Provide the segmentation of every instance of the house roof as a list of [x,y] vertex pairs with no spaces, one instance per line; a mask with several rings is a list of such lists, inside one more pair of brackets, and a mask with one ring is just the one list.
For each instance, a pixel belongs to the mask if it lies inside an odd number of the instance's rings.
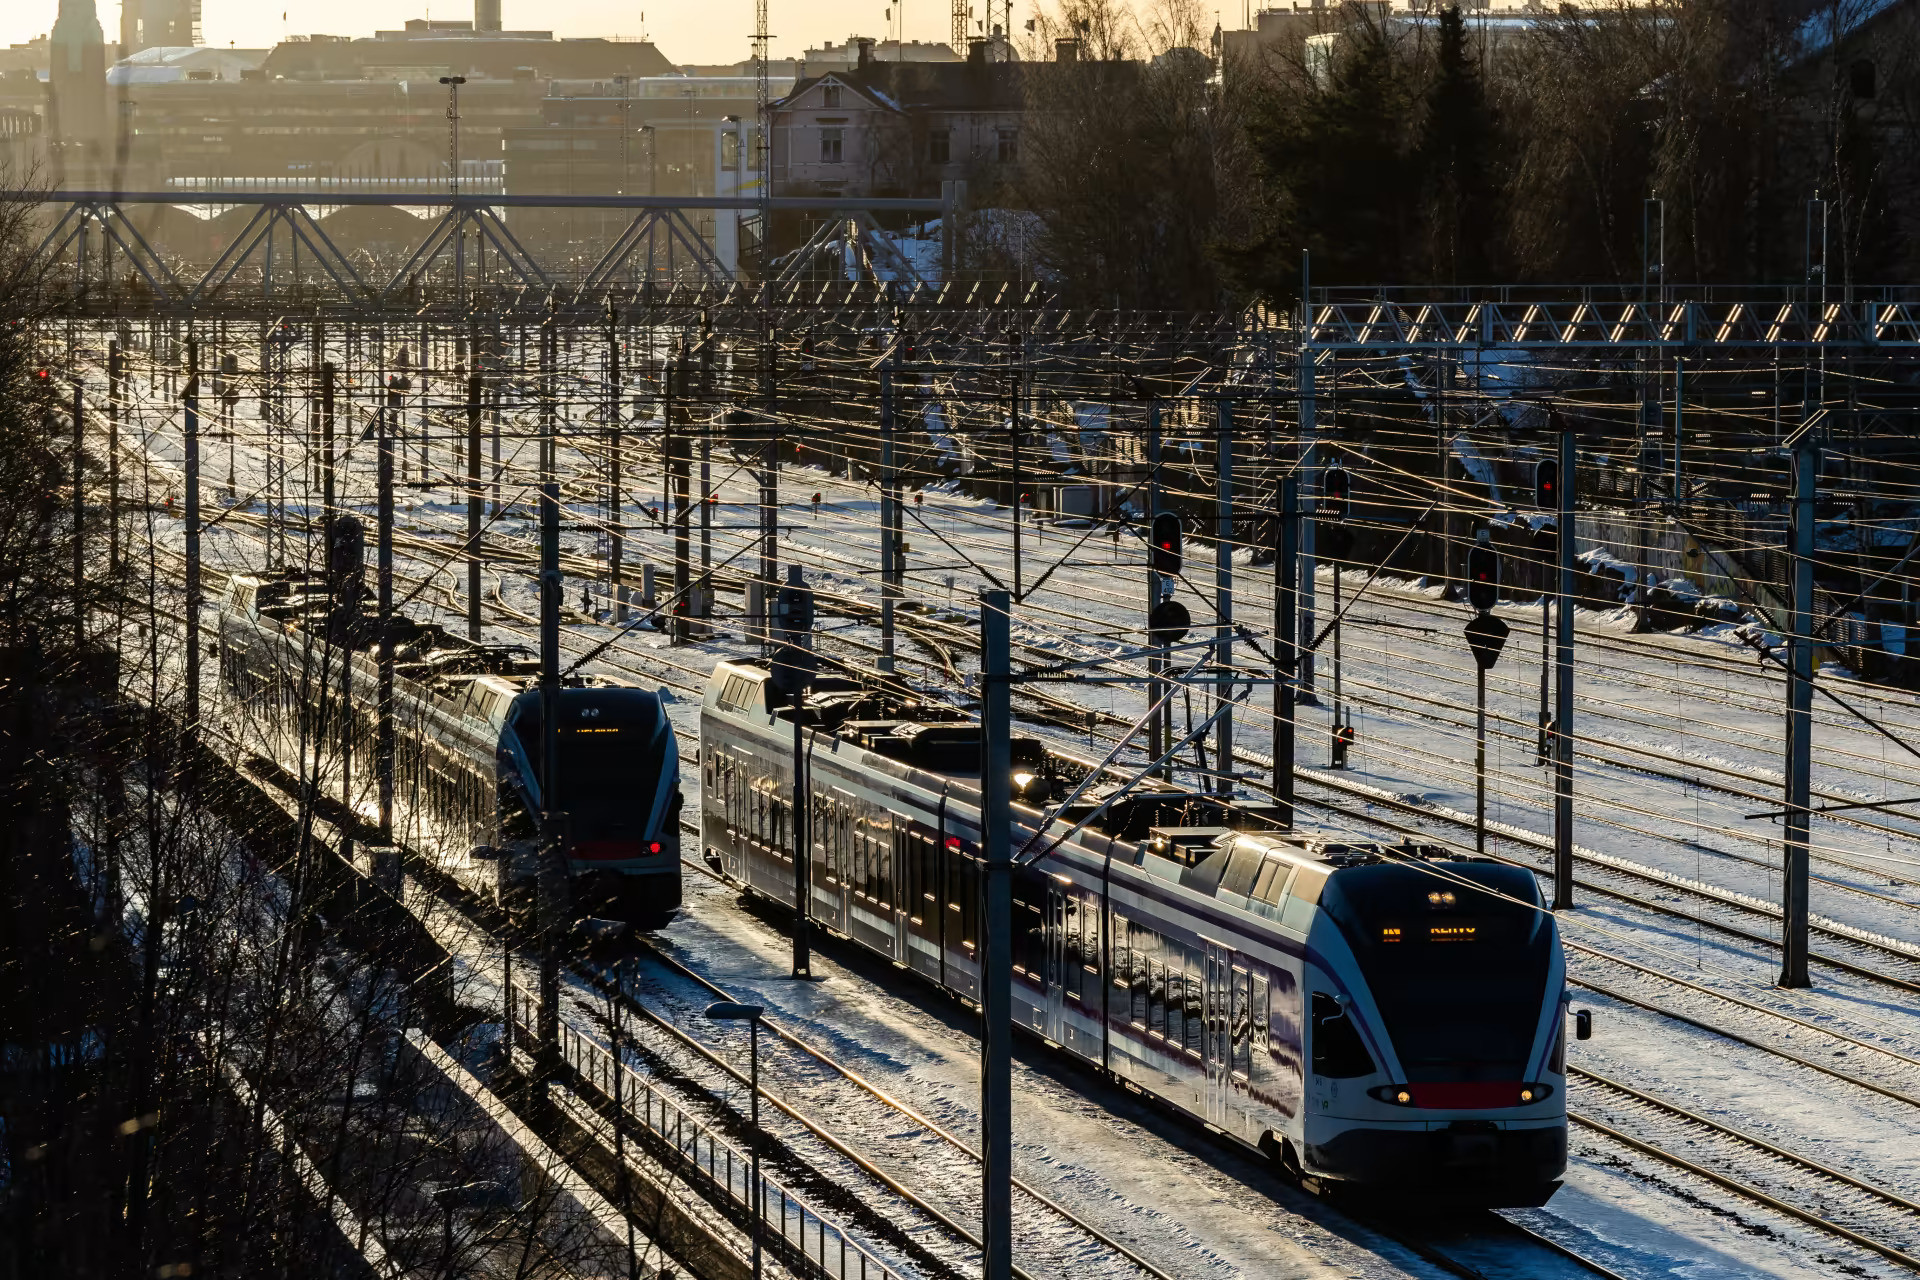
[[1026,64],[1011,62],[870,62],[864,67],[801,79],[790,93],[772,105],[776,108],[786,108],[817,84],[830,80],[853,90],[883,109],[906,112],[922,109],[1016,111],[1024,107]]

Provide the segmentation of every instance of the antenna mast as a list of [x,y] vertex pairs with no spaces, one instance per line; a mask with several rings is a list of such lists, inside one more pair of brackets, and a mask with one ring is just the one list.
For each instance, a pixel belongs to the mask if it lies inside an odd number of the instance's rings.
[[952,0],[951,15],[951,42],[954,52],[964,58],[967,54],[968,48],[970,10],[968,0]]

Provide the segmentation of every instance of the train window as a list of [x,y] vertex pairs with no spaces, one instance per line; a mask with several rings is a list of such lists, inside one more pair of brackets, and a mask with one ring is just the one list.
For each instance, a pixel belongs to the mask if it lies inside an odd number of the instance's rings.
[[1231,1070],[1238,1077],[1245,1079],[1251,1074],[1251,1050],[1253,1010],[1252,974],[1236,966],[1231,969],[1230,1036]]
[[1134,923],[1129,927],[1132,935],[1130,945],[1134,965],[1129,975],[1131,996],[1130,1020],[1137,1026],[1144,1028],[1147,1024],[1149,1008],[1150,968],[1150,948],[1153,937],[1148,930]]
[[1263,863],[1257,876],[1251,896],[1264,901],[1271,901],[1266,895],[1285,864],[1280,859],[1270,858]]
[[1266,1054],[1270,1049],[1270,1030],[1271,1010],[1269,982],[1267,976],[1255,974],[1253,980],[1251,1014],[1252,1022],[1251,1033],[1253,1050],[1258,1054]]
[[1112,984],[1124,991],[1130,989],[1130,977],[1131,951],[1129,945],[1129,922],[1116,912],[1111,918],[1112,936]]
[[1165,1035],[1170,1045],[1176,1048],[1182,1047],[1184,1040],[1184,1000],[1185,976],[1177,957],[1165,972]]
[[1080,904],[1077,898],[1069,892],[1061,897],[1059,924],[1061,932],[1062,984],[1065,994],[1077,1000],[1081,999],[1082,982],[1085,969],[1082,954],[1082,942],[1080,934]]
[[1164,1037],[1167,1033],[1167,1008],[1168,970],[1164,963],[1153,962],[1148,965],[1148,1014],[1147,1025],[1150,1032]]
[[1203,1050],[1205,1025],[1204,961],[1199,957],[1189,952],[1186,963],[1185,998],[1185,1047],[1191,1055],[1200,1056]]
[[1375,1066],[1353,1022],[1332,995],[1317,992],[1312,995],[1312,1029],[1311,1060],[1314,1074],[1337,1079],[1356,1078],[1374,1074]]

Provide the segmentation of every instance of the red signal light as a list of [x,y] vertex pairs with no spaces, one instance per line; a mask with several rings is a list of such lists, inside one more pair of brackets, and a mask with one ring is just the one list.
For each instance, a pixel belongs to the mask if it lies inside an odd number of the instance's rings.
[[649,844],[648,849],[650,853],[656,854],[662,851],[662,844],[658,841],[654,841]]

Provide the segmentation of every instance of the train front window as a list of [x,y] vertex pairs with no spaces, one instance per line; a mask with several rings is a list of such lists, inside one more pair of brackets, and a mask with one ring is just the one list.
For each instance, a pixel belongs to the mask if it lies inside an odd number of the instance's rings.
[[[568,816],[570,838],[574,843],[643,840],[661,778],[669,730],[656,703],[625,699],[578,699],[563,694],[559,740],[560,804]],[[514,725],[537,781],[542,781],[544,758],[540,733],[541,709],[536,699],[520,710]]]
[[1321,906],[1340,928],[1352,948],[1409,1081],[1518,1080],[1526,1071],[1545,992],[1552,935],[1533,876],[1524,869],[1493,864],[1453,862],[1430,867],[1401,864],[1350,867],[1335,872],[1323,890]]

